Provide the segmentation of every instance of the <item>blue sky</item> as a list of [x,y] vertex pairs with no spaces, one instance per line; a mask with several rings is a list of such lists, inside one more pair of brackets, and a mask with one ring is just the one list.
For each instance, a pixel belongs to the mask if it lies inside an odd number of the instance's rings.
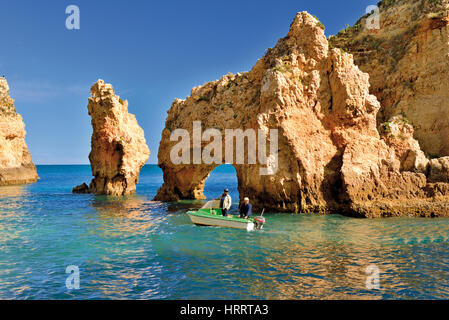
[[[378,1],[350,0],[330,1],[326,0],[304,1],[279,0],[175,1],[131,0],[127,1],[107,0],[72,1],[52,0],[0,0],[0,75],[6,75],[18,112],[23,116],[27,130],[27,143],[36,164],[87,164],[92,130],[87,108],[90,87],[99,78],[113,84],[117,94],[129,101],[129,108],[145,131],[146,139],[151,151],[150,163],[157,163],[157,152],[167,112],[174,99],[188,96],[192,87],[217,79],[229,72],[235,73],[249,70],[266,50],[287,34],[291,22],[297,11],[307,11],[317,16],[326,27],[326,35],[335,34],[347,24],[353,25],[365,12],[365,8]],[[73,4],[79,6],[81,17],[81,30],[66,30],[66,7]]]

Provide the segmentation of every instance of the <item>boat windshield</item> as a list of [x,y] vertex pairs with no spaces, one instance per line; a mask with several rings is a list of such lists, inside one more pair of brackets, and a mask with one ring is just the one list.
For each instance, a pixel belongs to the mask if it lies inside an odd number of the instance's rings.
[[219,200],[211,200],[207,202],[202,208],[204,209],[208,209],[219,208]]

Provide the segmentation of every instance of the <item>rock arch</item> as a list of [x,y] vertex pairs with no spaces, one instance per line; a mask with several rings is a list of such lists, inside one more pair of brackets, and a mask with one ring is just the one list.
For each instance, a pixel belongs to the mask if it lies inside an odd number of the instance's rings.
[[[277,46],[260,59],[250,72],[235,75],[229,74],[216,81],[192,89],[191,95],[185,100],[176,99],[169,111],[158,154],[159,164],[164,173],[164,182],[155,199],[160,200],[201,199],[203,195],[204,182],[208,174],[219,164],[174,164],[170,157],[170,152],[177,143],[170,140],[173,131],[181,128],[187,130],[192,141],[194,132],[194,121],[201,121],[204,130],[211,128],[217,129],[224,135],[225,129],[262,130],[270,138],[270,130],[278,130],[277,171],[271,175],[260,175],[261,169],[268,167],[259,161],[255,164],[234,164],[237,174],[240,195],[250,195],[256,208],[263,208],[297,212],[302,211],[325,211],[334,206],[329,204],[334,201],[332,195],[337,179],[333,171],[329,170],[336,158],[341,160],[341,153],[332,140],[331,132],[326,128],[320,108],[328,109],[332,94],[329,86],[330,60],[326,37],[315,19],[306,13],[301,13],[297,15],[287,38],[280,40]],[[333,52],[340,60],[344,58],[339,52]],[[247,146],[244,151],[246,160],[249,151]],[[195,151],[191,140],[190,153]],[[203,141],[201,146],[204,148],[208,143]],[[223,155],[225,146],[225,138],[223,138]],[[272,141],[267,141],[268,150]],[[223,157],[221,164],[227,160]]]
[[[360,71],[354,64],[352,56],[338,49],[330,50],[321,23],[305,11],[297,14],[286,37],[282,39],[259,60],[251,71],[235,75],[229,74],[220,79],[192,89],[191,95],[184,100],[176,99],[169,110],[158,154],[158,162],[164,173],[164,182],[155,199],[163,201],[203,198],[204,183],[209,173],[218,165],[194,161],[193,154],[208,145],[209,141],[202,141],[195,146],[195,122],[200,120],[203,130],[214,128],[223,135],[227,129],[278,131],[277,166],[271,175],[261,175],[260,170],[267,167],[262,163],[233,164],[237,172],[239,196],[250,195],[254,208],[290,212],[315,212],[330,213],[334,212],[357,216],[371,217],[406,214],[425,215],[449,215],[449,185],[443,187],[427,183],[425,174],[414,172],[413,164],[406,172],[402,172],[400,160],[396,158],[395,150],[382,140],[376,126],[376,116],[381,106],[375,96],[369,94],[369,75]],[[185,130],[189,142],[188,146],[189,158],[184,164],[174,163],[170,153],[179,141],[171,139],[174,131]],[[429,194],[435,194],[437,189],[441,198],[437,200]],[[246,157],[251,150],[247,147],[243,150]],[[225,158],[220,157],[221,163],[228,162]],[[406,148],[416,145],[411,142]]]

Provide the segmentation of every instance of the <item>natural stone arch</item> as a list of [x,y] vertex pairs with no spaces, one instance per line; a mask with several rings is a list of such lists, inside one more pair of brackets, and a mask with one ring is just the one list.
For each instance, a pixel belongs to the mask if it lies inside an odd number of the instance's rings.
[[[296,18],[287,38],[281,39],[276,47],[257,63],[250,72],[234,75],[227,75],[217,81],[192,89],[191,96],[184,100],[176,99],[169,111],[158,154],[159,164],[164,173],[164,182],[155,199],[160,200],[202,199],[205,178],[219,164],[173,164],[170,158],[170,152],[177,143],[170,140],[173,131],[180,128],[187,130],[192,141],[194,132],[193,121],[201,121],[203,130],[214,127],[224,133],[225,129],[262,130],[268,133],[274,129],[278,130],[278,169],[273,175],[260,175],[260,169],[267,167],[259,162],[255,164],[233,164],[237,172],[239,194],[250,196],[255,207],[294,212],[324,211],[328,210],[335,178],[333,171],[330,175],[327,168],[337,155],[342,153],[334,143],[332,136],[323,119],[332,98],[332,93],[328,83],[331,63],[325,35],[315,19],[306,13],[300,13]],[[305,91],[308,86],[313,87],[307,96]],[[289,52],[290,65],[284,59]],[[294,69],[295,75],[289,75],[289,68]],[[190,153],[194,152],[193,141],[190,146]],[[245,160],[249,151],[245,148]],[[208,142],[202,142],[202,147],[206,146]],[[225,163],[226,159],[222,157],[221,163]]]
[[[158,162],[164,173],[164,183],[154,200],[166,201],[203,198],[204,183],[208,175],[217,165],[228,162],[222,155],[215,164],[195,162],[192,154],[199,150],[199,144],[194,148],[194,123],[200,120],[203,130],[213,128],[224,134],[227,129],[278,131],[277,166],[271,175],[261,175],[259,171],[267,166],[261,162],[240,164],[233,163],[236,170],[240,197],[249,195],[256,210],[266,209],[287,212],[305,212],[338,213],[368,217],[376,217],[390,215],[448,215],[449,185],[428,184],[424,174],[415,172],[413,167],[402,173],[394,148],[386,144],[377,131],[376,118],[380,105],[375,96],[369,94],[369,76],[355,66],[352,56],[338,49],[330,49],[321,24],[308,13],[298,13],[287,36],[257,62],[251,71],[235,75],[229,74],[216,81],[192,89],[191,95],[184,100],[176,99],[169,110],[158,154]],[[189,137],[189,157],[183,164],[173,162],[170,156],[178,141],[171,141],[172,133],[179,129],[184,130]],[[210,141],[201,141],[201,149],[208,145]],[[245,148],[245,160],[250,150]],[[436,194],[438,201],[431,197]]]
[[[164,173],[164,182],[155,199],[165,201],[184,199],[203,199],[203,190],[206,177],[218,164],[194,164],[190,153],[190,164],[174,164],[170,158],[170,151],[179,142],[170,140],[172,132],[178,129],[185,129],[193,141],[194,121],[201,121],[203,130],[214,128],[219,130],[223,134],[226,129],[263,130],[269,138],[271,130],[278,130],[277,171],[270,175],[261,175],[261,169],[268,167],[258,159],[257,164],[237,164],[233,162],[237,172],[239,195],[249,195],[255,207],[293,212],[304,211],[326,211],[329,206],[328,202],[333,201],[331,189],[334,188],[335,173],[329,174],[327,167],[340,152],[332,140],[331,133],[325,126],[321,118],[319,107],[327,109],[331,96],[329,85],[330,63],[326,38],[315,19],[306,13],[300,13],[295,20],[287,38],[281,39],[276,47],[257,63],[250,72],[234,75],[229,74],[214,82],[192,89],[191,95],[185,100],[176,99],[169,111],[158,154],[159,165]],[[283,59],[289,54],[292,61],[290,66]],[[304,91],[308,85],[314,89],[306,96]],[[289,68],[294,69],[299,74],[287,75]],[[267,141],[267,156],[272,142]],[[244,152],[246,160],[249,150],[245,148]],[[194,153],[193,142],[189,150]],[[209,142],[203,142],[202,147],[206,146]],[[227,162],[223,156],[221,163]],[[226,141],[222,141],[224,149]]]
[[223,193],[224,188],[229,188],[229,194],[231,195],[233,203],[238,202],[239,198],[240,199],[238,191],[238,183],[237,172],[234,166],[230,164],[225,163],[217,166],[214,170],[212,170],[205,181],[204,194],[209,201],[216,198]]
[[[175,165],[169,160],[164,158],[164,153],[160,153],[160,157],[165,159],[158,165],[162,168],[164,177],[164,184],[159,190],[155,200],[169,201],[185,199],[196,199],[200,200],[205,199],[204,192],[205,183],[207,179],[214,170],[220,166],[226,164],[224,155],[221,163],[207,164],[189,164]],[[268,176],[260,176],[260,170],[261,166],[258,164],[231,164],[235,170],[238,183],[238,190],[241,199],[246,195],[255,195],[252,185],[268,185],[272,177]],[[245,159],[247,159],[247,150],[245,150]],[[190,152],[193,153],[193,148],[190,148]],[[270,192],[270,190],[266,190],[263,192]]]

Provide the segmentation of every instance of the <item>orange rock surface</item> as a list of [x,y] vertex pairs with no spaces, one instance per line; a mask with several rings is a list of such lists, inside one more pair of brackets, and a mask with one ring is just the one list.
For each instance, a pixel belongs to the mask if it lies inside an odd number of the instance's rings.
[[36,168],[32,161],[32,158],[25,141],[26,132],[24,123],[21,115],[17,113],[14,105],[14,101],[9,95],[9,87],[6,79],[0,77],[0,185],[21,184],[36,182],[38,178]]
[[367,20],[373,17],[363,16],[353,27],[349,27],[329,39],[331,46],[341,48],[354,55],[355,64],[362,70],[370,75],[371,93],[377,96],[381,104],[378,120],[378,126],[394,117],[399,116],[405,117],[414,128],[414,136],[427,156],[432,157],[449,156],[449,84],[447,75],[449,71],[449,0],[432,1],[428,0],[397,0],[393,1],[380,1],[379,6],[380,29],[371,29],[366,27]]
[[[338,49],[330,49],[321,22],[307,13],[302,12],[297,14],[286,37],[282,39],[257,62],[251,71],[235,75],[229,74],[220,79],[192,89],[191,95],[184,100],[176,99],[169,111],[158,154],[159,164],[164,173],[164,183],[156,196],[157,200],[202,199],[205,181],[212,170],[227,159],[223,158],[219,163],[175,164],[171,158],[171,152],[178,142],[171,139],[172,132],[177,129],[186,129],[192,139],[194,121],[201,121],[203,130],[215,128],[225,137],[225,129],[278,130],[278,165],[271,175],[261,175],[260,170],[267,167],[264,163],[235,164],[241,197],[249,196],[256,210],[262,209],[286,212],[306,212],[339,213],[362,217],[374,217],[404,215],[435,216],[449,215],[448,195],[449,191],[445,182],[427,182],[427,165],[424,169],[418,166],[419,161],[408,160],[410,168],[405,168],[400,151],[381,138],[377,129],[376,117],[381,106],[375,96],[370,94],[369,74],[363,72],[354,64],[353,56]],[[417,151],[415,142],[409,139],[405,149]],[[202,141],[202,148],[207,147],[210,141]],[[196,151],[191,147],[191,155]],[[246,147],[245,156],[250,151]]]
[[139,179],[140,170],[144,166],[150,155],[150,151],[146,143],[143,130],[138,124],[134,115],[128,113],[128,102],[122,100],[116,95],[111,84],[105,84],[103,80],[99,80],[92,87],[88,106],[89,114],[92,118],[93,133],[91,144],[92,148],[89,158],[94,178],[89,187],[85,184],[74,188],[73,193],[89,193],[120,196],[134,193]]

